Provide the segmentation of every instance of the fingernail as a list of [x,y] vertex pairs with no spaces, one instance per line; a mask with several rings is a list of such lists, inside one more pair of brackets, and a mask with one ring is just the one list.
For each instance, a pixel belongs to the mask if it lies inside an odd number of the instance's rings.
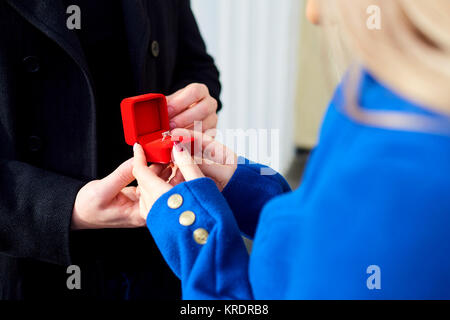
[[136,152],[137,146],[140,144],[136,143],[135,143],[133,147],[133,151]]
[[170,117],[174,112],[174,108],[172,106],[168,106],[168,113]]
[[176,123],[172,121],[172,123],[171,121],[169,125],[171,130],[176,128],[177,127]]

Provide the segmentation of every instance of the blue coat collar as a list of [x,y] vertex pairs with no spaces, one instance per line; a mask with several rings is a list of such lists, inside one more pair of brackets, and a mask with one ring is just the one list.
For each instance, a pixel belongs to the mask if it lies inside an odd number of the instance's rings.
[[333,102],[339,110],[343,112],[353,120],[362,124],[386,129],[429,133],[450,136],[450,118],[446,115],[435,112],[425,106],[419,104],[397,93],[379,80],[368,71],[363,68],[357,87],[356,99],[352,102],[351,95],[346,94],[347,88],[351,85],[349,75],[346,75],[342,83],[338,89]]

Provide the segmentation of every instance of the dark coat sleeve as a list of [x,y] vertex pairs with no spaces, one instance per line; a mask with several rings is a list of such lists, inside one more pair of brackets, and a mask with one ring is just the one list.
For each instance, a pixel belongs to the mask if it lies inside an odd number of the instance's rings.
[[43,170],[21,162],[0,159],[0,253],[19,258],[29,258],[61,265],[70,265],[69,240],[71,218],[76,195],[84,183],[67,177]]
[[201,35],[196,21],[190,6],[190,0],[180,0],[179,5],[178,42],[177,62],[175,71],[174,84],[172,91],[174,92],[192,83],[201,83],[206,85],[209,89],[211,96],[217,100],[219,105],[217,110],[221,109],[220,95],[221,89],[219,78],[219,72],[215,65],[213,58],[207,53],[206,46]]

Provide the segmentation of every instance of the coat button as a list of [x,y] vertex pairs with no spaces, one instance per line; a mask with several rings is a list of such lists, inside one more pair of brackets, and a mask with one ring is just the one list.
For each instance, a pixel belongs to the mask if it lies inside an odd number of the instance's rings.
[[28,145],[29,149],[31,152],[35,152],[39,151],[42,147],[42,142],[41,138],[40,138],[36,136],[30,136],[28,140]]
[[169,208],[173,209],[177,209],[180,208],[183,203],[183,197],[179,194],[174,194],[170,196],[167,202]]
[[205,229],[201,228],[197,229],[193,232],[194,239],[198,244],[202,245],[206,244],[209,234]]
[[160,49],[159,42],[157,41],[153,41],[151,45],[151,50],[153,57],[157,58],[158,57],[160,53]]
[[196,218],[195,214],[191,211],[186,211],[182,213],[179,218],[179,223],[184,226],[190,226],[194,223]]
[[38,58],[35,56],[27,56],[27,57],[23,59],[24,68],[26,72],[33,73],[35,73],[39,71],[40,69],[40,65],[39,58]]

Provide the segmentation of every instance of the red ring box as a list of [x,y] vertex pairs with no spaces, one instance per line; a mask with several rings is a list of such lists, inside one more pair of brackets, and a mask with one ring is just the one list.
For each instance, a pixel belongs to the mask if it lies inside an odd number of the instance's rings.
[[194,137],[183,137],[173,138],[169,136],[163,139],[164,133],[170,131],[167,103],[166,97],[161,94],[147,94],[143,95],[124,99],[121,104],[121,110],[124,130],[126,143],[132,147],[137,142],[143,147],[148,162],[154,163],[167,164],[171,162],[171,154],[175,142],[179,142],[184,144],[191,143],[191,151],[193,150],[192,145],[194,141]]

